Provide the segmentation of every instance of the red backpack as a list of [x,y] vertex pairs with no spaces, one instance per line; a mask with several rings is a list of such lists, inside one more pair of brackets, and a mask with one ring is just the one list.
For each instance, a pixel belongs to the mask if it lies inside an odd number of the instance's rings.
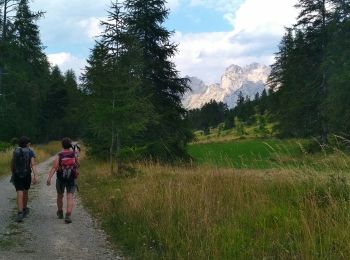
[[75,151],[63,151],[58,154],[59,158],[59,167],[57,171],[57,178],[62,181],[72,181],[78,177],[78,170],[77,172],[78,165]]

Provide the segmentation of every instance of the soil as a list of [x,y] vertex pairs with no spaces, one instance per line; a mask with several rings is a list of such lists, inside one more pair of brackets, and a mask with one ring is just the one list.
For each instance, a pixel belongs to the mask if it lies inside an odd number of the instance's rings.
[[82,206],[79,199],[79,195],[75,196],[75,205],[72,216],[73,223],[69,224],[65,224],[63,220],[57,218],[56,213],[56,194],[54,177],[51,187],[46,186],[46,181],[53,159],[53,157],[47,161],[38,165],[39,179],[39,183],[32,186],[29,192],[29,203],[30,213],[22,223],[16,223],[15,220],[17,212],[16,207],[16,193],[14,187],[10,182],[10,177],[0,179],[0,259],[4,259],[8,260],[15,259],[51,259],[123,259],[122,255],[109,244],[103,231],[98,227],[98,223],[96,223]]

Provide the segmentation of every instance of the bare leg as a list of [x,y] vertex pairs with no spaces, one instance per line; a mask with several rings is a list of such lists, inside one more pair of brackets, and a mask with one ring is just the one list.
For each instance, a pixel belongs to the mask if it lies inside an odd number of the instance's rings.
[[22,212],[23,210],[24,193],[23,191],[22,191],[17,191],[17,204],[18,212]]
[[28,198],[28,190],[25,190],[23,193],[23,208],[27,208]]
[[57,194],[57,205],[58,211],[62,211],[63,209],[63,196],[65,195],[61,194]]
[[70,214],[72,213],[74,203],[73,200],[73,193],[67,193],[67,213]]

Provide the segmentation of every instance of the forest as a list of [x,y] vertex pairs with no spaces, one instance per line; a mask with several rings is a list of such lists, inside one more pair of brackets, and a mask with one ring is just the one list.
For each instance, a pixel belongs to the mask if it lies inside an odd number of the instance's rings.
[[348,100],[350,100],[350,65],[348,59],[350,55],[350,4],[345,1],[336,0],[332,1],[306,1],[301,0],[297,6],[300,11],[296,24],[286,30],[284,37],[281,41],[267,86],[268,93],[264,92],[261,96],[257,95],[254,100],[240,96],[236,107],[230,110],[223,104],[213,102],[206,104],[200,109],[189,111],[193,129],[204,130],[208,127],[217,127],[220,123],[224,123],[226,128],[233,128],[235,116],[248,125],[254,124],[256,116],[266,116],[269,122],[274,124],[274,128],[280,137],[318,138],[322,143],[327,144],[329,136],[336,135],[349,139],[350,121],[350,108]]
[[82,75],[75,75],[72,69],[64,72],[49,63],[40,36],[40,30],[37,24],[39,19],[44,19],[44,12],[32,12],[28,0],[3,0],[0,4],[1,12],[0,21],[0,140],[11,143],[22,135],[28,135],[36,142],[46,142],[68,136],[77,139],[82,139],[89,148],[90,153],[102,158],[136,158],[153,157],[168,160],[187,157],[186,146],[193,138],[193,130],[203,130],[223,124],[225,128],[233,128],[237,119],[249,125],[260,115],[273,124],[279,137],[316,137],[326,145],[330,135],[349,136],[350,120],[350,106],[348,101],[350,97],[350,65],[348,59],[350,55],[350,3],[341,0],[315,1],[300,0],[297,6],[299,14],[296,24],[287,29],[279,47],[266,90],[253,100],[240,96],[236,107],[229,111],[225,104],[213,101],[199,109],[187,111],[182,104],[182,95],[189,90],[187,79],[181,77],[171,59],[177,51],[177,45],[170,40],[172,33],[163,25],[169,14],[164,1],[136,1],[114,2],[110,7],[107,20],[102,22],[103,31],[96,41]]
[[[173,60],[179,47],[165,25],[170,13],[164,0],[116,0],[112,2],[101,24],[102,31],[95,43],[81,75],[76,75],[73,70],[63,71],[50,63],[40,35],[39,20],[44,18],[45,12],[33,12],[29,0],[0,0],[0,193],[1,216],[0,221],[0,255],[16,259],[55,259],[75,256],[88,259],[108,258],[109,244],[119,254],[132,259],[348,259],[350,255],[350,158],[349,154],[350,106],[350,2],[346,0],[297,0],[298,17],[294,25],[287,28],[279,46],[265,90],[251,99],[239,93],[237,105],[230,110],[226,104],[213,100],[198,109],[186,110],[182,103],[183,95],[190,90],[188,80],[182,77]],[[56,220],[56,192],[48,189],[45,178],[60,144],[59,139],[67,136],[82,143],[78,183],[79,192],[74,213],[74,224],[68,229]],[[40,180],[30,198],[31,214],[22,226],[13,223],[15,194],[10,184],[10,162],[17,139],[23,135],[30,136],[38,160]],[[95,239],[93,231],[108,244]],[[273,5],[277,2],[265,0],[263,4]]]

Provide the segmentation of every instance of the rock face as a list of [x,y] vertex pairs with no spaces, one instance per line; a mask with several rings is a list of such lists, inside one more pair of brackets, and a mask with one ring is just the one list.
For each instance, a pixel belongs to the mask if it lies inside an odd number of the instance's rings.
[[185,94],[183,101],[184,106],[189,109],[199,108],[211,100],[215,100],[218,102],[224,102],[231,108],[235,107],[237,103],[239,93],[241,92],[245,98],[247,96],[252,100],[258,92],[260,95],[266,87],[266,81],[271,71],[270,67],[256,63],[254,63],[243,67],[232,65],[227,68],[221,79],[221,84],[215,84],[206,86],[204,82],[197,78],[193,77],[188,77],[190,81],[190,86],[192,90]]

